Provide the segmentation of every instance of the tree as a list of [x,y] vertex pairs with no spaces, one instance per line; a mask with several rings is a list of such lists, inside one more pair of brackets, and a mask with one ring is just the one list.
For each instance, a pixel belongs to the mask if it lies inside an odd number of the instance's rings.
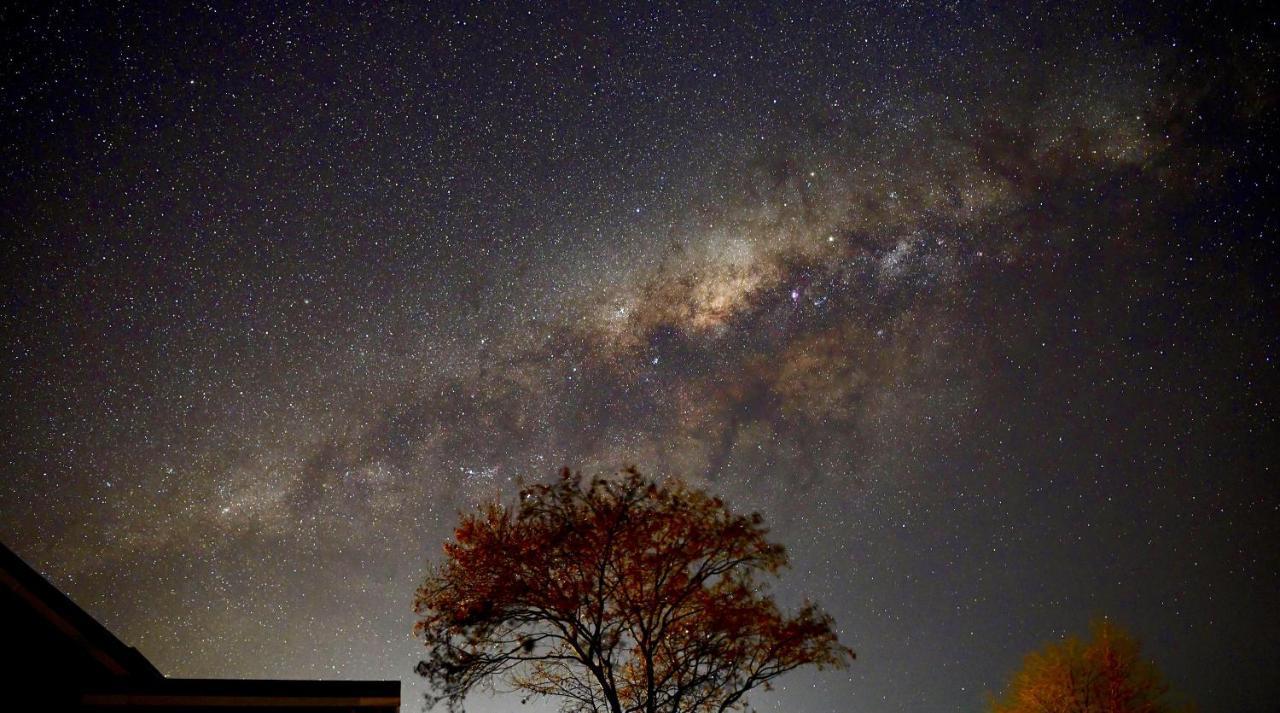
[[991,713],[1167,713],[1180,709],[1167,700],[1168,686],[1155,666],[1141,657],[1139,642],[1125,631],[1104,619],[1092,624],[1090,641],[1084,642],[1075,637],[1047,645],[1039,651],[1029,654],[1002,698],[990,700]]
[[744,710],[747,693],[800,666],[845,667],[855,654],[839,642],[830,617],[808,601],[792,617],[782,614],[759,575],[776,576],[787,561],[783,547],[767,541],[760,514],[732,515],[721,500],[677,481],[655,482],[628,468],[616,478],[584,478],[565,469],[555,484],[524,487],[514,508],[492,503],[462,518],[441,564],[433,569],[415,597],[416,630],[429,652],[416,670],[431,683],[430,703],[445,701],[455,710],[475,686],[499,682],[532,696],[560,697],[563,711],[586,713],[672,713]]

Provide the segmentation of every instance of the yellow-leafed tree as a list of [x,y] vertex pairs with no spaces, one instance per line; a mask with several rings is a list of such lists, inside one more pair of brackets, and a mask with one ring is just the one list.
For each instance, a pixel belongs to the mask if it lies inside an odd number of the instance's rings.
[[1083,641],[1074,636],[1029,654],[1003,696],[991,699],[989,709],[993,713],[1171,713],[1191,710],[1186,706],[1178,706],[1170,701],[1169,687],[1156,667],[1141,656],[1140,644],[1135,638],[1119,627],[1104,619],[1093,623],[1089,640]]

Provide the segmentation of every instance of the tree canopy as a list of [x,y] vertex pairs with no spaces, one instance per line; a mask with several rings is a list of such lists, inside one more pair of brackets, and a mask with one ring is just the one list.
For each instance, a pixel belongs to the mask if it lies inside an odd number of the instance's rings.
[[838,642],[831,617],[807,600],[794,615],[784,615],[768,592],[766,576],[775,577],[788,561],[783,546],[768,541],[760,514],[734,515],[721,500],[679,481],[656,482],[629,468],[616,477],[587,479],[566,469],[555,483],[525,487],[512,508],[495,501],[462,518],[440,564],[433,569],[416,595],[417,631],[428,651],[417,669],[433,689],[428,699],[457,707],[475,687],[496,683],[533,696],[559,697],[563,710],[579,713],[672,713],[742,710],[748,693],[801,666],[844,667],[855,657],[852,650]]
[[1185,709],[1175,706],[1168,698],[1169,687],[1156,667],[1141,657],[1140,645],[1131,635],[1107,620],[1099,620],[1092,625],[1090,639],[1086,641],[1071,637],[1029,654],[1002,697],[991,699],[989,708],[992,713],[1170,713]]

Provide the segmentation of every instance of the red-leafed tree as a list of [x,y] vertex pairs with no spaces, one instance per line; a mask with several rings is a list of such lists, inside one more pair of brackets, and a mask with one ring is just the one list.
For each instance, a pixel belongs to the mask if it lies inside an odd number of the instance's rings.
[[1190,706],[1173,703],[1168,696],[1169,688],[1154,665],[1142,657],[1139,643],[1124,630],[1105,620],[1093,623],[1090,640],[1084,642],[1074,636],[1029,654],[1002,698],[992,698],[989,703],[990,713],[1171,713],[1192,711]]
[[430,701],[457,707],[475,687],[495,683],[530,695],[560,697],[563,710],[578,713],[674,713],[742,710],[747,694],[782,674],[805,665],[845,667],[855,654],[838,641],[830,616],[806,602],[793,616],[784,615],[770,596],[761,575],[776,576],[787,560],[783,547],[767,540],[760,515],[733,515],[721,500],[675,480],[658,484],[630,468],[615,478],[583,478],[566,470],[555,484],[526,487],[513,508],[493,503],[463,518],[441,564],[432,571],[416,596],[417,633],[425,642],[428,656],[416,668],[431,684]]

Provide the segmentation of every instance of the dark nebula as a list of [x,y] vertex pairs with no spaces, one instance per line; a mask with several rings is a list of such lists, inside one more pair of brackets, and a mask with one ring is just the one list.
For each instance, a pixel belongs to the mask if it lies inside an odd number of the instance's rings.
[[[461,509],[569,465],[596,473],[635,463],[646,473],[683,475],[764,516],[794,557],[778,591],[789,604],[808,594],[830,610],[859,659],[849,673],[795,673],[755,702],[764,711],[953,711],[977,709],[1034,647],[1107,614],[1135,632],[1175,686],[1210,711],[1274,711],[1280,655],[1280,488],[1269,453],[1277,436],[1276,166],[1277,22],[1264,5],[910,4],[808,4],[468,6],[405,3],[233,6],[56,4],[0,9],[4,411],[0,538],[168,674],[190,676],[404,678],[406,710],[417,704],[410,599]],[[498,696],[476,710],[510,710],[517,699]]]

